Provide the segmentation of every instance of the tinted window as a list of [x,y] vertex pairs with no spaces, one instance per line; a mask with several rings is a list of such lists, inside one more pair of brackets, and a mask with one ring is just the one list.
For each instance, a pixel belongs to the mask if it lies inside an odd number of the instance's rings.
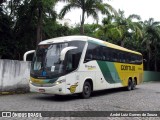
[[97,59],[97,49],[96,49],[98,46],[96,44],[88,43],[88,47],[86,53],[85,59],[86,61],[95,60]]
[[140,55],[135,54],[123,51],[118,50],[116,49],[110,48],[103,46],[98,45],[93,43],[88,43],[88,46],[85,58],[85,62],[93,60],[107,61],[112,62],[118,62],[122,63],[135,64],[142,64],[142,56]]

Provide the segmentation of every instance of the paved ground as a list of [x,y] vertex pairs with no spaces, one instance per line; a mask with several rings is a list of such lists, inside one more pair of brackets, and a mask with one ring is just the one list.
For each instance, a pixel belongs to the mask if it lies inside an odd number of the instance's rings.
[[[112,89],[103,91],[95,92],[90,99],[81,99],[77,96],[70,96],[56,97],[53,95],[48,95],[32,93],[24,94],[10,95],[6,95],[0,96],[0,111],[160,111],[160,82],[150,82],[148,83],[144,83],[138,86],[135,90],[131,91],[126,91],[123,89]],[[80,120],[85,119],[90,120],[95,119],[113,119],[117,120],[123,119],[128,120],[128,118],[116,118],[118,117],[112,118],[94,118],[90,117],[86,118],[82,118],[66,117],[67,118],[61,117],[57,117],[59,118],[44,118],[47,119],[53,119],[60,120],[64,119],[67,120],[73,119],[73,120],[77,119]],[[160,119],[160,118],[141,118],[137,118],[139,117],[133,119],[141,119],[145,120],[146,119],[150,120],[155,119]],[[134,118],[129,118],[132,119]]]

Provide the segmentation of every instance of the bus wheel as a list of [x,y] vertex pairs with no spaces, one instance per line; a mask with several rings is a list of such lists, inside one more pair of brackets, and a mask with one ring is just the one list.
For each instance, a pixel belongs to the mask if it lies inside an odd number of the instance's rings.
[[134,90],[136,87],[136,82],[137,81],[133,80],[131,89]]
[[132,88],[132,80],[130,79],[129,78],[128,83],[127,89],[129,92]]
[[89,98],[91,94],[91,84],[87,81],[86,81],[83,86],[83,90],[81,94],[81,97],[87,99],[85,98]]

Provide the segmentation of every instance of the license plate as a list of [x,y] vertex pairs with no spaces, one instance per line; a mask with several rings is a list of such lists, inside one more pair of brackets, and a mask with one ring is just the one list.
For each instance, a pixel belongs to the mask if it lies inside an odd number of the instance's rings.
[[45,91],[45,89],[39,89],[39,92],[44,93]]

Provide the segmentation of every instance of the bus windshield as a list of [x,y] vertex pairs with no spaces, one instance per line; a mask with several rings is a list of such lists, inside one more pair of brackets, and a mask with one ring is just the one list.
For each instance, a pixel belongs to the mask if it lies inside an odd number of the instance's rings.
[[[64,43],[60,43],[45,45],[39,45],[34,56],[33,61],[31,67],[31,76],[33,76],[35,78],[44,78],[49,79],[53,78],[58,77],[67,73],[68,72],[75,70],[78,66],[78,65],[80,58],[84,45],[85,44],[79,44],[83,41],[73,41],[71,42]],[[60,58],[61,51],[66,47],[68,47],[69,46],[75,46],[79,48],[75,50],[71,50],[67,52],[66,56],[64,61],[61,61]]]

